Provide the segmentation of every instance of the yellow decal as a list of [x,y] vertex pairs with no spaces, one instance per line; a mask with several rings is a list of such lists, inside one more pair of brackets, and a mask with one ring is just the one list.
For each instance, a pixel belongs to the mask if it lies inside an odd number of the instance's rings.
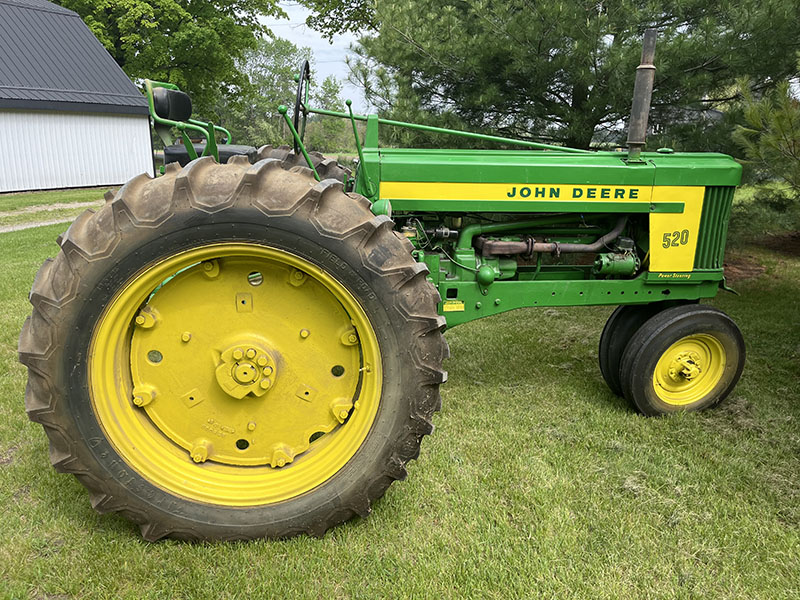
[[701,186],[658,186],[653,189],[652,202],[679,202],[684,204],[684,213],[650,213],[650,262],[649,271],[654,272],[673,272],[667,278],[689,278],[676,272],[689,272],[693,270],[705,189]]
[[649,186],[604,185],[576,185],[517,183],[482,183],[408,182],[383,181],[380,187],[380,198],[387,200],[448,200],[471,201],[589,201],[612,202],[650,202],[653,188]]
[[443,312],[465,312],[465,304],[463,301],[453,300],[445,300],[443,303]]

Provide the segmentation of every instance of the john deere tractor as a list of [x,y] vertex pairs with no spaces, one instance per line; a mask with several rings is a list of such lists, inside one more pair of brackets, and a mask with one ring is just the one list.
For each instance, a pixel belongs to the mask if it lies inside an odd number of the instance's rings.
[[[700,303],[724,286],[722,265],[729,214],[741,167],[727,155],[643,151],[653,74],[654,35],[648,32],[637,77],[627,151],[590,151],[399,122],[378,117],[311,108],[307,101],[310,73],[306,63],[300,71],[294,108],[280,107],[294,147],[257,149],[216,143],[217,126],[191,119],[191,101],[172,85],[147,82],[154,126],[164,135],[177,130],[181,143],[167,145],[164,175],[131,179],[98,210],[86,210],[58,240],[61,251],[38,270],[30,296],[33,310],[20,335],[19,354],[29,373],[25,403],[31,419],[45,426],[54,468],[74,474],[88,489],[93,508],[121,513],[140,525],[144,538],[227,539],[316,535],[356,515],[365,516],[394,480],[403,479],[440,405],[439,387],[447,379],[441,363],[449,356],[444,329],[521,307],[616,305],[598,343],[600,369],[610,388],[646,416],[698,410],[717,404],[731,392],[742,372],[746,352],[739,328],[721,310]],[[304,148],[305,120],[311,114],[350,120],[359,151],[353,172]],[[377,135],[382,127],[402,127],[500,143],[516,150],[475,150],[380,148]],[[363,144],[355,125],[366,123]]]

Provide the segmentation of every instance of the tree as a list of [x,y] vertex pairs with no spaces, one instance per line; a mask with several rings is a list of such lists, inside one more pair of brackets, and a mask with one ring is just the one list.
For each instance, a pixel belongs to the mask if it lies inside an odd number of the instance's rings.
[[785,81],[778,86],[776,90],[757,99],[749,92],[747,84],[743,84],[744,94],[744,116],[747,124],[738,128],[733,138],[743,147],[747,160],[760,172],[768,176],[781,178],[791,187],[796,196],[800,197],[800,101],[792,95],[789,81]]
[[284,119],[277,111],[279,105],[293,102],[296,94],[297,84],[294,79],[303,60],[311,60],[311,49],[299,48],[287,40],[280,38],[259,40],[254,48],[246,51],[237,66],[245,78],[237,94],[219,100],[213,112],[215,120],[230,130],[236,143],[246,143],[258,146],[265,144],[277,145],[289,142],[288,132],[284,130]]
[[[304,143],[311,149],[324,152],[350,151],[353,144],[352,128],[349,122],[340,118],[309,115]],[[312,89],[312,97],[310,103],[313,107],[342,112],[346,112],[346,106],[341,97],[342,84],[333,76],[327,76],[317,89]]]
[[330,39],[336,34],[347,32],[362,32],[366,30],[374,30],[376,26],[376,17],[375,13],[377,0],[298,0],[301,4],[312,10],[313,14],[308,17],[307,24],[313,28],[321,32]]
[[209,110],[222,95],[234,93],[247,82],[238,66],[247,50],[254,48],[259,38],[269,32],[259,21],[260,16],[285,16],[275,0],[57,0],[58,4],[77,12],[131,79],[149,78],[174,83],[190,94],[199,114]]
[[[255,48],[247,51],[238,67],[247,79],[236,96],[221,98],[214,110],[215,121],[229,129],[237,142],[258,146],[266,144],[279,145],[291,143],[291,136],[283,117],[278,111],[280,104],[289,105],[293,109],[297,88],[295,77],[303,60],[312,61],[312,76],[309,102],[312,106],[333,110],[343,111],[345,106],[341,98],[341,85],[335,77],[329,76],[320,82],[314,78],[313,57],[310,49],[306,47],[299,48],[287,40],[280,38],[260,40]],[[347,122],[341,119],[309,115],[304,143],[311,149],[323,151],[335,151],[348,147]]]
[[[379,3],[363,24],[375,26],[377,33],[361,38],[352,77],[361,82],[379,109],[401,119],[454,123],[515,136],[554,139],[572,146],[587,148],[597,134],[617,130],[629,114],[635,68],[639,61],[641,36],[645,27],[655,27],[659,33],[656,57],[657,70],[653,104],[656,122],[660,108],[691,105],[712,108],[730,101],[729,91],[736,77],[747,73],[758,89],[768,89],[794,71],[793,53],[800,43],[795,26],[800,20],[800,4],[792,0],[677,0],[641,2],[618,0],[400,0]],[[303,0],[307,6],[321,5],[324,0]],[[663,111],[664,120],[674,117],[669,111]],[[374,77],[375,67],[384,68]]]

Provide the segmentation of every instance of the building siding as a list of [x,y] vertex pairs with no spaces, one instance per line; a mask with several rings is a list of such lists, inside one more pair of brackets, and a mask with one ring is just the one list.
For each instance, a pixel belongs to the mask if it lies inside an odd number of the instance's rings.
[[110,185],[120,184],[141,173],[153,174],[153,165],[149,118],[138,115],[100,114],[11,110],[0,110],[0,184],[0,192]]

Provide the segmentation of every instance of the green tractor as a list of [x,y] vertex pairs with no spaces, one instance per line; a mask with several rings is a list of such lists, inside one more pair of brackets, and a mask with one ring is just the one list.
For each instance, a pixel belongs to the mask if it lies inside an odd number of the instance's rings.
[[[144,538],[211,539],[280,538],[302,533],[321,536],[333,525],[367,513],[394,480],[403,479],[440,405],[439,387],[447,379],[441,363],[449,356],[444,329],[520,307],[616,305],[598,343],[600,369],[609,386],[646,416],[697,410],[717,404],[731,392],[742,372],[746,352],[739,328],[721,310],[698,303],[724,287],[722,263],[731,204],[742,169],[730,156],[708,153],[642,152],[653,79],[654,35],[648,32],[636,84],[627,152],[589,151],[391,121],[377,117],[310,108],[306,102],[310,76],[307,64],[300,71],[295,108],[281,107],[294,148],[216,145],[216,126],[192,119],[189,97],[170,85],[147,82],[154,126],[164,135],[177,128],[181,143],[167,145],[164,175],[134,177],[96,211],[86,210],[59,239],[60,252],[39,269],[29,297],[34,308],[21,333],[18,353],[29,372],[25,404],[31,419],[45,426],[54,468],[74,474],[88,489],[93,508],[120,513],[139,524]],[[351,120],[359,151],[354,173],[305,149],[302,135],[309,113]],[[380,148],[379,127],[407,127],[517,146],[519,150],[472,150]],[[363,145],[355,127],[366,122]],[[207,141],[195,146],[191,133]]]

